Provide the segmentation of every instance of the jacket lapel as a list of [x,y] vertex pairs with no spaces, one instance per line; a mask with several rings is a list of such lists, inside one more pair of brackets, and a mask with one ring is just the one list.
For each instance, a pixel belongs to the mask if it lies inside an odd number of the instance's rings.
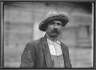
[[49,67],[53,67],[52,59],[50,54],[49,47],[48,47],[46,35],[42,38],[42,42],[41,40],[42,44],[42,46],[44,54],[45,60],[48,68]]
[[66,49],[64,44],[62,43],[61,42],[61,47],[63,54],[64,62],[65,68],[69,68],[70,67],[69,56],[68,58],[69,55],[67,49]]

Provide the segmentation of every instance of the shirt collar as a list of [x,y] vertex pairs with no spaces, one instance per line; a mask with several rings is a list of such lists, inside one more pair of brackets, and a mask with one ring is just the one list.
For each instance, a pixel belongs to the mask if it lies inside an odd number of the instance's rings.
[[59,40],[55,41],[54,42],[49,39],[47,39],[47,42],[50,44],[56,43],[60,45],[61,44]]

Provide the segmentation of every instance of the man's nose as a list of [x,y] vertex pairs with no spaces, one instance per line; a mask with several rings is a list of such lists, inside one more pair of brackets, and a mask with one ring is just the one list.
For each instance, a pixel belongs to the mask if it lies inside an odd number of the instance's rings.
[[56,24],[54,24],[54,28],[58,28],[58,25]]

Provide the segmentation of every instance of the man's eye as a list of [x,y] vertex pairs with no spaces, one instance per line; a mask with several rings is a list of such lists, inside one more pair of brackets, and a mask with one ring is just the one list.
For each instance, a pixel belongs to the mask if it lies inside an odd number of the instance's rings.
[[55,23],[53,22],[49,23],[52,25]]
[[57,25],[63,25],[61,23],[57,23]]

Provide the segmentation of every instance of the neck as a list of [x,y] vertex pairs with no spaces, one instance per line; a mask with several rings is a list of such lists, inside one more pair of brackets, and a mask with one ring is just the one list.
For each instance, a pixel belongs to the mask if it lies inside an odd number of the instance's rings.
[[52,41],[57,41],[57,37],[51,37],[47,35],[47,38]]

